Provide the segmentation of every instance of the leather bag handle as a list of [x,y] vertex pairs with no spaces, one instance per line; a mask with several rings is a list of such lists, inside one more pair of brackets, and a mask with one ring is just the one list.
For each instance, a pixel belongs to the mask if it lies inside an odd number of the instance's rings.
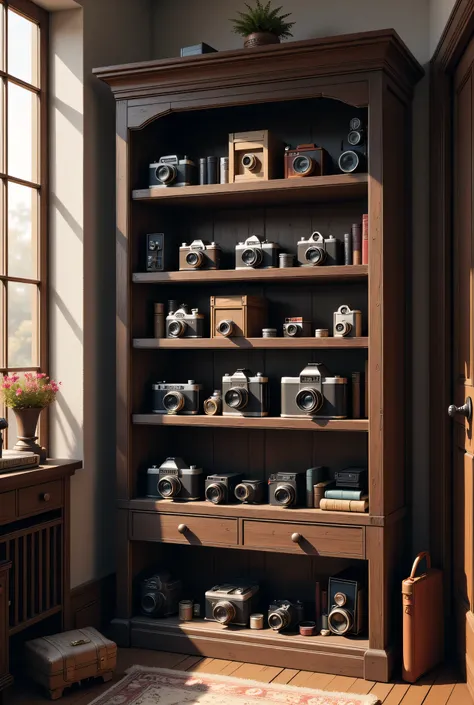
[[427,570],[430,570],[431,566],[431,560],[429,552],[423,551],[418,554],[414,561],[411,572],[409,577],[413,580],[415,577],[416,571],[420,563],[424,559],[426,559]]

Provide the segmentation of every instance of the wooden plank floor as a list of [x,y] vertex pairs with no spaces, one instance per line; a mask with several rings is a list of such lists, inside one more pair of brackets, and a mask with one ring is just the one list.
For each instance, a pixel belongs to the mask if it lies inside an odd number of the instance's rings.
[[[125,670],[134,664],[225,675],[265,682],[272,682],[332,691],[376,694],[383,705],[473,705],[465,684],[459,682],[456,676],[451,670],[444,668],[426,676],[416,684],[410,686],[398,681],[389,684],[375,683],[356,678],[273,667],[269,667],[245,663],[137,649],[119,649],[117,676],[111,683],[103,684],[99,681],[83,687],[76,687],[67,692],[59,702],[63,705],[87,705],[123,676]],[[46,700],[40,691],[17,675],[15,686],[5,692],[5,705],[34,705],[45,704]]]

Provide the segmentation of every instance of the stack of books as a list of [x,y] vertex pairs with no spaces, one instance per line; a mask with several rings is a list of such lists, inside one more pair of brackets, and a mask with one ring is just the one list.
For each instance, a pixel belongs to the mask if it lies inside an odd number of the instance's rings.
[[[347,468],[335,473],[335,481],[331,482],[319,483],[320,487],[318,487],[325,495],[320,499],[319,508],[323,510],[353,512],[368,512],[369,500],[367,490],[367,468]],[[315,485],[315,494],[318,489]]]
[[25,469],[31,469],[39,466],[40,460],[39,455],[32,452],[17,452],[10,450],[3,450],[2,454],[0,457],[0,474],[11,472],[14,472]]

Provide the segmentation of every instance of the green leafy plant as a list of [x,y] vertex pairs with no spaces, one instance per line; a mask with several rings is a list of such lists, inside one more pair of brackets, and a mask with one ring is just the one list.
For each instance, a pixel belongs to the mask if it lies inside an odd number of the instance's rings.
[[264,6],[260,0],[256,0],[256,6],[252,7],[245,2],[245,6],[248,8],[248,12],[238,12],[239,17],[231,20],[234,25],[233,31],[241,36],[246,37],[253,33],[262,32],[270,33],[278,37],[283,38],[292,37],[291,29],[295,23],[284,21],[289,17],[291,13],[279,14],[283,7],[271,8],[271,0],[269,0]]

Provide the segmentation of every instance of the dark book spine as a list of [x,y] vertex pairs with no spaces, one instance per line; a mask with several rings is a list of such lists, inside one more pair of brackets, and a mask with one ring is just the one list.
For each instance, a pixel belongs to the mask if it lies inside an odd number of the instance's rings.
[[362,264],[368,264],[368,248],[369,244],[368,235],[368,214],[364,214],[362,218]]
[[352,265],[353,261],[352,260],[352,237],[351,233],[345,233],[344,236],[344,265]]
[[209,156],[207,159],[207,184],[217,184],[218,180],[217,175],[217,157]]
[[352,372],[352,418],[357,419],[362,418],[362,414],[361,383],[361,372]]
[[352,239],[352,245],[353,265],[360,265],[362,262],[362,228],[361,224],[353,224],[351,229]]
[[207,158],[205,157],[199,159],[199,184],[201,185],[205,185],[208,183],[207,178]]

